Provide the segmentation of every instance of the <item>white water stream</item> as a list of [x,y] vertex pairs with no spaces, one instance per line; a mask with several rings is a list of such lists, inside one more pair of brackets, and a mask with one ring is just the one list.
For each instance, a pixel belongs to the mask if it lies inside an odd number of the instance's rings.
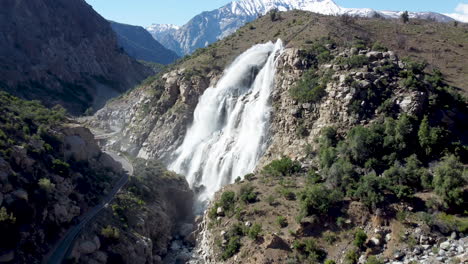
[[278,40],[275,44],[271,42],[254,46],[242,54],[225,70],[224,74],[215,87],[208,88],[201,97],[195,110],[193,123],[189,128],[182,144],[175,152],[175,160],[170,164],[169,169],[186,176],[190,186],[198,192],[199,209],[203,209],[205,203],[223,186],[234,182],[237,177],[243,177],[254,170],[257,162],[266,149],[271,109],[271,95],[274,84],[276,58],[283,50],[282,40]]

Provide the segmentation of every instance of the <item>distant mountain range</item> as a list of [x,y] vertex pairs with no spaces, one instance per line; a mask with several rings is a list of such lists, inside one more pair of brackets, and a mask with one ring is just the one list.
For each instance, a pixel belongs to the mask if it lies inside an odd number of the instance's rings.
[[116,33],[119,45],[132,57],[138,60],[142,60],[162,64],[169,64],[177,60],[179,56],[174,52],[166,48],[153,38],[151,34],[142,27],[129,25],[110,21],[111,26],[115,33]]
[[[309,11],[327,15],[346,15],[366,17],[380,16],[386,18],[399,18],[402,12],[390,11],[378,11],[371,9],[344,8],[339,6],[332,0],[237,0],[226,5],[218,9],[200,14],[191,19],[188,23],[181,27],[173,25],[161,24],[154,24],[146,28],[154,38],[167,48],[172,50],[182,56],[193,52],[229,35],[245,24],[254,20],[259,16],[264,15],[274,8],[280,11],[297,10]],[[455,20],[445,15],[432,12],[409,12],[410,18],[433,19],[442,22],[449,22]]]

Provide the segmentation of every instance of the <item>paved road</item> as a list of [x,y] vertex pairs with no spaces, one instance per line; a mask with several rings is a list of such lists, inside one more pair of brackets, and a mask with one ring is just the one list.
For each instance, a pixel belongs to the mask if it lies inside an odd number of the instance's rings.
[[128,183],[129,177],[133,175],[134,169],[131,163],[124,157],[120,156],[114,152],[106,151],[106,153],[116,160],[116,161],[121,163],[123,168],[127,173],[117,182],[113,188],[106,197],[104,197],[100,204],[96,206],[79,218],[79,223],[75,226],[69,229],[65,235],[56,245],[52,252],[49,256],[43,263],[50,264],[61,264],[71,250],[72,245],[73,245],[76,238],[83,228],[88,223],[104,208],[112,201],[117,193]]

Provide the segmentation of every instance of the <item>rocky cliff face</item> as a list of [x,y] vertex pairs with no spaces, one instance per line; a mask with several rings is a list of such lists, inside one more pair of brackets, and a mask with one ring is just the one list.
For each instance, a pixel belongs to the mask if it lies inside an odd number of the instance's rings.
[[134,86],[150,74],[150,70],[130,58],[119,47],[114,33],[106,20],[99,15],[83,0],[59,1],[46,0],[30,1],[5,0],[0,5],[0,21],[2,28],[0,35],[0,88],[25,99],[37,99],[49,106],[60,104],[64,106],[73,114],[79,114],[91,107],[95,109],[101,108],[108,99],[116,96]]
[[[372,117],[381,113],[382,109],[374,108],[369,116],[365,117],[352,110],[353,104],[359,101],[359,108],[364,109],[371,106],[367,98],[361,97],[366,89],[371,89],[377,93],[383,89],[389,90],[392,94],[378,94],[379,99],[399,109],[403,113],[417,116],[422,114],[423,107],[427,104],[428,96],[427,92],[412,91],[401,85],[403,79],[392,72],[395,68],[403,72],[407,66],[392,52],[379,52],[368,50],[359,50],[355,49],[343,51],[335,51],[335,61],[340,61],[340,56],[347,58],[355,56],[361,56],[369,59],[369,65],[362,68],[354,68],[347,64],[335,63],[322,64],[315,73],[320,77],[330,73],[330,79],[325,88],[325,95],[318,103],[302,102],[290,97],[290,91],[304,75],[304,69],[308,69],[308,62],[303,55],[304,50],[288,49],[278,61],[278,73],[276,77],[276,85],[273,96],[274,115],[271,128],[271,144],[259,166],[260,167],[273,160],[280,158],[284,155],[300,160],[307,156],[306,147],[313,147],[314,139],[319,138],[321,131],[327,127],[335,127],[340,131],[346,131],[350,128],[357,125],[372,122]],[[387,72],[380,72],[381,68],[387,66]],[[318,151],[314,148],[309,151]]]
[[198,102],[198,98],[220,75],[219,71],[214,70],[205,76],[191,76],[183,69],[178,69],[163,74],[160,79],[148,85],[144,85],[123,98],[110,103],[96,114],[91,122],[91,126],[99,127],[111,132],[116,132],[107,143],[110,147],[137,157],[148,159],[158,158],[164,161],[167,160],[183,139],[187,126],[193,117],[193,112]]
[[[103,128],[110,132],[116,132],[108,142],[114,148],[138,157],[149,158],[156,157],[166,161],[181,142],[187,127],[191,122],[198,99],[207,87],[216,83],[222,74],[222,70],[239,55],[256,43],[278,38],[285,40],[289,49],[287,54],[307,49],[313,41],[330,35],[343,46],[350,45],[358,40],[367,42],[371,46],[377,42],[386,43],[402,57],[411,55],[420,61],[431,61],[431,67],[439,67],[450,82],[466,90],[464,84],[467,69],[463,65],[466,47],[458,36],[462,35],[465,29],[461,27],[457,28],[437,23],[421,23],[398,25],[393,21],[369,19],[346,21],[340,18],[321,16],[306,12],[293,11],[281,14],[282,19],[273,23],[269,17],[262,17],[249,26],[242,28],[233,35],[189,57],[127,94],[111,102],[93,117],[92,125]],[[356,117],[347,113],[342,105],[334,102],[347,103],[352,99],[327,97],[328,104],[316,108],[312,105],[295,102],[287,96],[286,89],[303,73],[297,69],[290,72],[279,72],[277,83],[282,84],[275,91],[275,101],[278,117],[273,124],[272,131],[279,135],[284,135],[284,139],[275,138],[272,147],[280,150],[283,145],[288,152],[295,152],[286,142],[298,140],[286,133],[295,130],[298,124],[291,124],[293,116],[288,111],[297,111],[297,115],[320,118],[321,126],[327,122],[352,124],[356,122]],[[435,58],[433,51],[441,48],[438,44],[433,47],[425,45],[443,37],[440,32],[445,32],[449,38],[445,44],[450,51],[440,51]],[[366,74],[363,78],[359,72],[359,81],[373,84],[376,73]],[[303,124],[310,134],[306,137],[311,139],[319,129],[310,124]],[[334,78],[339,78],[342,74],[346,79],[345,69],[337,65]],[[326,113],[327,108],[335,107],[336,114]],[[428,39],[417,46],[416,39]],[[409,32],[432,32],[431,34],[421,33],[414,34]],[[291,59],[301,54],[291,54]],[[452,67],[445,67],[449,60]],[[339,91],[336,96],[340,96],[345,92]],[[417,95],[401,94],[400,97]],[[399,39],[405,43],[399,47]],[[404,99],[403,105],[411,102]],[[318,74],[326,72],[324,67]],[[326,89],[330,89],[339,89],[331,86]],[[398,37],[389,39],[393,34]],[[273,149],[267,155],[275,153]],[[394,28],[401,27],[401,31]]]
[[[162,263],[164,259],[170,257],[170,251],[177,251],[173,259],[184,260],[189,256],[188,251],[185,256],[179,247],[184,244],[188,247],[194,247],[194,222],[192,210],[193,200],[193,193],[189,188],[184,177],[164,170],[158,162],[140,160],[136,160],[134,165],[136,169],[127,189],[118,195],[115,200],[80,237],[76,242],[71,257],[79,263]],[[174,261],[164,263],[176,263]]]
[[[274,109],[271,125],[271,142],[269,148],[258,165],[256,172],[220,190],[207,210],[203,221],[199,226],[197,254],[198,259],[194,263],[314,263],[328,260],[332,263],[368,263],[378,259],[379,263],[443,263],[452,261],[461,263],[468,260],[466,229],[467,218],[462,214],[448,215],[428,205],[439,198],[428,190],[400,199],[388,198],[384,209],[366,206],[363,198],[359,199],[349,193],[339,194],[347,197],[338,203],[314,190],[331,184],[328,178],[336,173],[342,177],[349,174],[336,163],[328,170],[323,164],[323,131],[331,127],[343,136],[356,127],[370,127],[392,117],[410,116],[415,119],[423,115],[444,117],[440,125],[448,128],[453,138],[460,137],[466,146],[463,135],[457,133],[457,128],[450,126],[466,117],[466,101],[460,109],[454,104],[448,108],[431,101],[439,91],[429,77],[419,72],[420,85],[414,87],[408,83],[404,74],[415,70],[415,65],[410,62],[401,60],[394,52],[352,48],[348,49],[335,48],[334,44],[328,44],[322,51],[332,54],[331,59],[314,64],[317,58],[309,55],[310,51],[292,48],[286,49],[277,62],[277,74],[272,103]],[[307,78],[309,87],[320,87],[320,81],[309,81],[318,76],[327,80],[319,97],[305,102],[310,94],[302,94],[297,98],[297,89]],[[325,198],[323,205],[329,207],[322,214],[317,207],[311,211],[309,201],[317,202]],[[337,147],[341,157],[345,157],[349,142]],[[359,58],[368,62],[357,65],[347,58]],[[355,249],[358,240],[356,232],[362,232],[363,242]],[[355,166],[350,168],[357,174],[366,169]],[[377,177],[384,180],[391,173],[387,171]],[[451,221],[459,222],[461,226],[447,224]],[[379,170],[374,167],[368,170],[375,174]],[[298,162],[288,164],[286,158]],[[401,184],[392,179],[390,185]],[[334,189],[324,189],[331,194]],[[429,218],[423,221],[422,214]],[[374,195],[385,195],[383,191]],[[460,184],[466,187],[466,180]],[[361,141],[356,144],[367,144]]]
[[0,263],[39,263],[50,250],[54,244],[77,219],[99,202],[100,198],[107,193],[123,174],[121,166],[109,156],[101,151],[89,129],[80,126],[61,119],[60,115],[37,104],[25,102],[0,93],[2,117],[0,121],[0,231],[2,235],[0,239]]

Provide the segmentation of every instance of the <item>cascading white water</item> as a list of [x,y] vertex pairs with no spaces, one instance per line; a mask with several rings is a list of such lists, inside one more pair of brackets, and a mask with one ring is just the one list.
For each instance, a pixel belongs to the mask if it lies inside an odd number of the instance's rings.
[[193,123],[187,132],[182,144],[176,151],[174,161],[170,164],[169,169],[186,176],[191,187],[199,190],[198,199],[202,206],[204,202],[208,201],[223,185],[231,183],[237,178],[253,171],[258,160],[264,152],[267,146],[267,136],[271,110],[270,101],[275,75],[275,59],[283,50],[282,40],[278,40],[275,45],[271,42],[254,46],[238,57],[226,71],[215,87],[208,88],[201,97],[195,110]]

